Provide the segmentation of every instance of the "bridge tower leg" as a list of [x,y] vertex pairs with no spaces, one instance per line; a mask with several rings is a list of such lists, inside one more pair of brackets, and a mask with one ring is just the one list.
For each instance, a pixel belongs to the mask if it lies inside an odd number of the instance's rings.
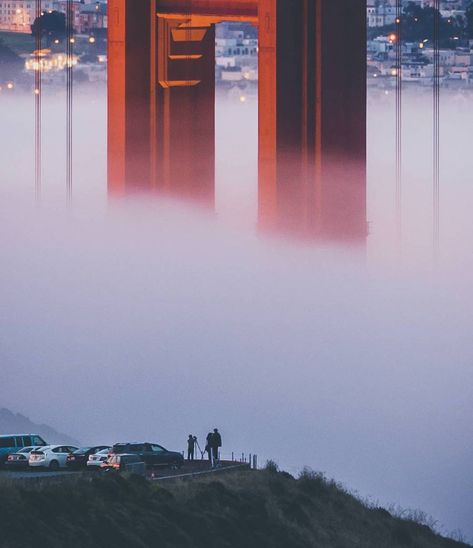
[[192,14],[175,16],[157,15],[156,0],[109,0],[108,129],[108,177],[109,191],[113,194],[138,191],[163,190],[210,204],[214,204],[215,126],[215,25],[192,25]]
[[152,41],[155,19],[154,0],[109,0],[108,7],[108,156],[108,170],[109,192],[119,194],[131,189],[137,190],[150,188],[150,143],[151,119],[154,91],[152,82],[151,57],[155,51]]
[[259,216],[262,227],[279,228],[302,235],[352,239],[363,239],[366,233],[366,5],[364,0],[259,0]]

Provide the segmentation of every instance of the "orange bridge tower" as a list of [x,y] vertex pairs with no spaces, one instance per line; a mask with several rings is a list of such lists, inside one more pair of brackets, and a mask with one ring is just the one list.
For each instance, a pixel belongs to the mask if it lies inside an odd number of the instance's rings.
[[366,0],[109,0],[108,109],[108,176],[110,193],[157,190],[213,204],[215,180],[215,24],[224,21],[247,21],[258,27],[259,39],[259,220],[262,227],[280,229],[300,235],[349,240],[364,240],[366,231]]

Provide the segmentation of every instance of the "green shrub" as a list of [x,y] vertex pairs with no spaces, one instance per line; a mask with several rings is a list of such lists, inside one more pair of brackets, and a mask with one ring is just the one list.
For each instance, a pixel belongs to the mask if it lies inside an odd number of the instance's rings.
[[264,467],[264,470],[271,473],[276,473],[279,471],[279,467],[277,463],[273,460],[267,460],[267,461]]

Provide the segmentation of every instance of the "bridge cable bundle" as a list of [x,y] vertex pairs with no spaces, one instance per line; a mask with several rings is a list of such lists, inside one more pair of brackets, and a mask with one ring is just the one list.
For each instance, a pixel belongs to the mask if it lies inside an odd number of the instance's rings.
[[440,5],[440,0],[434,0],[434,21],[433,44],[433,247],[434,259],[438,258],[440,238],[440,26],[441,22]]
[[41,10],[41,0],[35,0],[35,20],[36,24],[35,41],[35,72],[34,76],[35,80],[34,85],[35,111],[35,194],[36,200],[40,200],[42,183],[41,179],[42,175],[42,168],[41,164],[42,156],[42,131],[41,127],[42,119],[42,75],[41,52],[42,45]]
[[74,11],[73,0],[67,0],[66,3],[66,189],[68,202],[70,202],[72,195],[72,135],[72,127],[73,91],[73,64],[74,42]]
[[396,76],[396,91],[395,95],[396,105],[396,128],[395,133],[396,137],[396,181],[395,200],[396,226],[397,242],[400,249],[402,238],[402,51],[401,36],[402,14],[402,0],[397,0],[396,7],[396,32],[395,36],[396,68],[395,72]]

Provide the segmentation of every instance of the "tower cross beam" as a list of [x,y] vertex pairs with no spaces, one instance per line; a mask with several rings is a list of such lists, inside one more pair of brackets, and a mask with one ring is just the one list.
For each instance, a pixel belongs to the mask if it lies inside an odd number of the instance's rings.
[[156,7],[158,13],[185,13],[191,11],[195,14],[216,17],[231,17],[256,18],[258,15],[259,4],[258,0],[170,0],[157,0]]

